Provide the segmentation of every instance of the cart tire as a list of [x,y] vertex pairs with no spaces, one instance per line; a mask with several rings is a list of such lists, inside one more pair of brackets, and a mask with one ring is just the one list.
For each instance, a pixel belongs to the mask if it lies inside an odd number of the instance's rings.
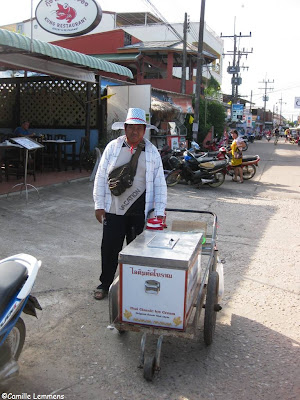
[[256,167],[253,165],[246,165],[242,167],[243,173],[243,178],[244,180],[248,180],[252,178],[253,178],[256,173]]
[[218,296],[219,276],[216,271],[212,271],[209,276],[207,287],[206,300],[205,306],[204,327],[204,341],[206,345],[210,345],[213,341],[213,337],[215,329],[216,323],[216,316],[217,312],[215,307],[218,303]]
[[180,171],[176,170],[175,171],[171,171],[166,177],[166,183],[168,187],[174,186],[180,181],[181,177]]
[[148,356],[145,358],[144,365],[143,374],[145,379],[148,381],[152,381],[154,376],[155,366],[155,357],[153,356]]

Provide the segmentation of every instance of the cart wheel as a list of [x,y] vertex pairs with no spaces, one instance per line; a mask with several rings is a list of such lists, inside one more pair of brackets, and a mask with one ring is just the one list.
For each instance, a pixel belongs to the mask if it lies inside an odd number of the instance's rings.
[[148,356],[145,358],[144,365],[144,374],[143,372],[144,378],[148,381],[152,381],[153,379],[155,368],[155,357],[153,356]]
[[204,325],[204,341],[206,345],[210,345],[213,340],[213,335],[215,330],[218,299],[218,295],[219,277],[218,273],[216,271],[212,271],[209,276],[207,288],[205,308]]

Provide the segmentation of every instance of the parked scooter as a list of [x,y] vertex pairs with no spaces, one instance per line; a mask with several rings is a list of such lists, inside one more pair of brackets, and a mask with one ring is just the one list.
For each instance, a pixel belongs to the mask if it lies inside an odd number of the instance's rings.
[[[259,155],[243,155],[242,159],[242,163],[241,166],[243,170],[243,178],[246,180],[253,178],[256,173],[256,167],[258,167],[258,163],[260,159]],[[223,148],[220,148],[219,153],[217,157],[219,159],[227,159],[229,162],[226,168],[226,174],[227,174],[233,177],[234,175],[234,167],[231,165],[227,150],[225,147],[221,147]]]
[[299,146],[299,137],[290,136],[288,140],[289,143],[294,144],[298,144]]
[[255,139],[255,135],[253,134],[248,134],[247,138],[248,138],[249,143],[253,143]]
[[25,324],[20,316],[22,312],[37,317],[36,313],[36,309],[42,309],[37,299],[30,294],[36,278],[41,262],[31,255],[25,254],[17,254],[0,261],[0,362],[0,386],[6,385],[7,382],[19,373],[18,359],[22,350],[25,341],[26,331]]
[[[221,147],[218,152],[214,153],[207,153],[197,157],[198,162],[209,162],[215,160],[224,160],[224,159],[228,160],[228,164],[226,168],[225,174],[227,174],[233,177],[234,175],[234,168],[230,162],[230,156],[228,155],[228,151],[225,147]],[[256,173],[256,167],[258,167],[258,163],[260,159],[259,155],[243,155],[241,167],[243,168],[243,175],[245,180],[253,178]]]
[[172,167],[169,162],[170,157],[174,155],[177,157],[179,157],[182,155],[183,151],[184,150],[178,149],[174,149],[173,151],[169,145],[164,145],[160,151],[160,153],[161,157],[164,171],[169,172],[172,170]]
[[[244,141],[244,148],[243,146],[242,151],[247,151],[248,149],[248,137],[245,135],[239,137]],[[233,140],[232,138],[229,138],[228,142],[228,146],[227,146],[230,150],[230,145],[232,144]],[[225,147],[223,145],[218,147],[218,151],[221,147]]]
[[217,187],[223,184],[225,177],[225,169],[228,164],[228,160],[212,160],[208,162],[203,160],[199,161],[193,153],[186,150],[183,161],[177,157],[172,156],[169,161],[173,166],[174,169],[166,176],[166,180],[167,186],[173,186],[183,179],[189,184],[199,186],[207,184],[211,187]]

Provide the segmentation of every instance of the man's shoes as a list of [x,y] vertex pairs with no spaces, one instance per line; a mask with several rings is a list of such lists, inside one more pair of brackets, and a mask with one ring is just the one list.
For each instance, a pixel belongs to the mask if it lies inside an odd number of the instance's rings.
[[97,287],[94,291],[94,298],[97,300],[101,300],[108,296],[108,291],[100,287]]

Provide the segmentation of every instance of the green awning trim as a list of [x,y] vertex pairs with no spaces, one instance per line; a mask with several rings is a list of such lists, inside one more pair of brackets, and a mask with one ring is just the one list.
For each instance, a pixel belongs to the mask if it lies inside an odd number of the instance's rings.
[[103,60],[108,60],[112,62],[132,61],[136,61],[141,54],[139,53],[135,53],[123,54],[112,53],[114,54],[93,55],[92,57]]
[[129,77],[129,78],[133,79],[132,72],[128,68],[103,60],[74,51],[68,49],[35,39],[32,40],[32,54],[31,51],[31,39],[23,35],[9,31],[4,29],[0,29],[0,46],[6,46],[15,49],[22,50],[29,53],[28,55],[43,55],[51,58],[54,60],[60,60],[80,66],[86,67],[93,70],[101,70],[107,72]]

